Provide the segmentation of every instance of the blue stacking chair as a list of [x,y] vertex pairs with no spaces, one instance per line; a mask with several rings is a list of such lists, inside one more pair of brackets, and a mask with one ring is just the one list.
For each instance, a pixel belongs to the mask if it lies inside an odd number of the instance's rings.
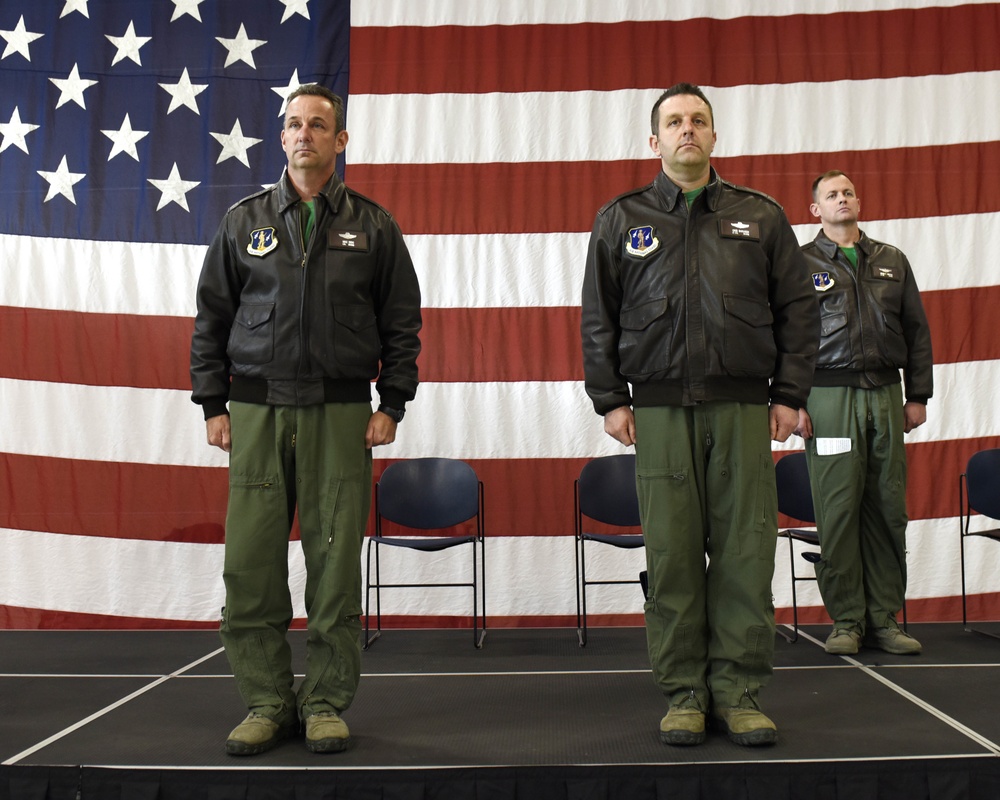
[[[484,500],[483,485],[473,468],[463,461],[445,458],[418,458],[392,463],[383,473],[375,487],[375,531],[367,546],[367,575],[365,597],[365,650],[381,635],[381,590],[423,587],[465,587],[472,590],[472,628],[475,648],[481,648],[486,630],[486,614]],[[435,552],[464,545],[471,546],[471,576],[468,582],[382,582],[379,554],[383,546],[425,552]],[[383,519],[414,532],[412,536],[388,537],[383,534]],[[370,633],[370,596],[374,588],[376,602],[376,632]],[[462,523],[475,519],[474,531],[470,533]],[[415,532],[435,530],[435,535]],[[448,534],[445,530],[463,527]],[[376,565],[372,572],[372,554]]]
[[993,520],[1000,520],[1000,449],[988,449],[977,452],[968,460],[966,470],[959,478],[959,500],[963,626],[968,631],[1000,638],[996,633],[971,627],[968,621],[966,575],[966,543],[969,537],[982,537],[1000,542],[1000,528],[981,530],[970,530],[973,511]]
[[609,585],[641,583],[641,579],[603,580],[588,579],[586,573],[586,543],[592,543],[628,549],[641,548],[644,544],[643,534],[625,533],[597,533],[584,531],[584,519],[588,518],[609,526],[633,528],[641,524],[637,497],[634,453],[596,458],[587,463],[574,483],[575,551],[577,601],[577,628],[579,644],[583,648],[587,642],[587,587],[594,585]]
[[[799,451],[782,457],[775,465],[778,505],[779,512],[808,526],[815,526],[815,515],[805,454]],[[790,564],[793,617],[793,633],[789,635],[779,628],[779,633],[790,642],[796,642],[799,636],[797,597],[797,583],[801,581],[816,581],[815,573],[801,574],[796,571],[796,542],[815,548],[819,546],[819,537],[816,529],[802,528],[779,529],[778,536],[788,539]],[[815,565],[820,559],[820,552],[814,549],[806,549],[800,553],[802,558]]]

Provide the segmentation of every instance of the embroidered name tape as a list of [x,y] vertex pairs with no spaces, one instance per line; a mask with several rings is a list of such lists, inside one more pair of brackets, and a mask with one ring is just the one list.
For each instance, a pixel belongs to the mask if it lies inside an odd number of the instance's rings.
[[328,248],[332,249],[349,250],[364,252],[368,251],[368,243],[367,234],[364,232],[340,230],[331,230],[328,234]]
[[722,238],[741,239],[751,241],[760,241],[759,225],[755,222],[746,222],[738,220],[719,220],[719,233]]
[[884,267],[876,265],[872,265],[871,270],[872,277],[885,280],[899,281],[900,278],[896,269],[890,266]]

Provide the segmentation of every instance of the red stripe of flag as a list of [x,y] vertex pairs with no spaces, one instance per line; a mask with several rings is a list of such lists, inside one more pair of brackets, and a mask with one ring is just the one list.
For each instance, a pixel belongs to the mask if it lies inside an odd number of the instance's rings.
[[1000,69],[1000,50],[993,39],[999,10],[993,5],[969,5],[956,7],[718,19],[534,25],[354,27],[351,36],[351,92],[360,94],[531,92],[550,91],[609,91],[651,85],[649,81],[683,75],[687,81],[717,87],[874,79]]
[[[192,321],[184,318],[94,314],[33,309],[0,308],[0,341],[28,343],[25,347],[0,348],[0,377],[74,384],[117,386],[190,391],[188,359]],[[423,309],[422,348],[418,363],[422,382],[582,381],[579,306],[563,307],[465,308]],[[1000,307],[1000,285],[921,293],[932,332],[935,364],[1000,359],[1000,342],[989,316],[981,313],[982,308]]]
[[[651,153],[649,159],[636,161],[455,164],[352,164],[347,167],[347,183],[391,209],[405,234],[456,234],[590,232],[597,209],[617,195],[653,181],[660,166]],[[792,224],[817,222],[809,212],[812,180],[829,169],[838,169],[850,175],[858,190],[865,220],[935,217],[1000,211],[1000,141],[955,145],[825,153],[804,153],[713,158],[713,164],[724,179],[769,194],[782,204]]]
[[228,470],[215,468],[79,460],[0,453],[0,471],[7,476],[0,486],[0,528],[169,542],[222,543],[228,487]]
[[[7,630],[179,630],[201,629],[214,630],[220,625],[217,620],[207,621],[173,620],[165,619],[106,615],[4,605],[0,605],[0,629]],[[292,627],[303,627],[297,624]],[[383,620],[383,627],[387,627]]]
[[17,346],[0,348],[0,377],[87,385],[190,390],[189,363],[190,346],[194,323],[192,318],[75,312],[15,307],[0,307],[0,342],[17,342]]
[[[228,480],[225,469],[101,462],[0,454],[0,464],[9,477],[0,486],[0,528],[156,541],[222,543]],[[487,536],[572,536],[573,527],[573,484],[587,458],[466,459],[485,483]],[[981,449],[1000,447],[1000,436],[907,444],[909,470],[908,503],[911,520],[945,518],[957,515],[957,479],[972,454]],[[375,466],[376,479],[391,461],[378,459]],[[593,425],[601,424],[595,414]]]

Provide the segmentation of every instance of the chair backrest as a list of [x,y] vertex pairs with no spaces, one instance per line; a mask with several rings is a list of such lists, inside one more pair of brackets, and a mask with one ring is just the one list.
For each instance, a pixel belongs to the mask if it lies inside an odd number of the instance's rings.
[[596,458],[587,463],[581,471],[578,482],[579,511],[585,516],[606,524],[620,526],[640,526],[640,517],[636,485],[635,454],[624,454]]
[[379,480],[376,493],[378,514],[395,523],[413,528],[426,529],[445,528],[457,525],[476,516],[479,511],[479,482],[476,472],[464,461],[445,458],[418,458],[396,462],[386,468]]
[[779,512],[803,523],[815,524],[815,515],[805,454],[801,451],[783,457],[775,463],[775,473]]
[[966,477],[969,506],[974,510],[993,519],[1000,519],[1000,448],[979,451],[968,460],[966,471]]

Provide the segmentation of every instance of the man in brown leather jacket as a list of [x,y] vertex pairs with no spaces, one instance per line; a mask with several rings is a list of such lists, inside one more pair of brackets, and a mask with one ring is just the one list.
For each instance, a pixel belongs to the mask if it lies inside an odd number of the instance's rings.
[[[419,284],[399,228],[386,210],[345,186],[335,172],[336,159],[348,143],[342,99],[324,87],[313,84],[298,87],[288,98],[281,141],[289,163],[278,183],[232,206],[208,249],[197,291],[197,313],[191,351],[192,400],[203,408],[208,442],[230,453],[224,568],[226,595],[220,631],[248,716],[229,734],[225,750],[236,757],[261,753],[305,726],[307,749],[321,754],[346,749],[350,732],[341,717],[354,698],[360,675],[361,549],[371,501],[372,447],[392,443],[406,404],[416,393],[421,316]],[[305,677],[295,689],[286,633],[294,613],[288,584],[288,550],[293,518],[298,520],[306,571],[304,598],[308,624]],[[372,380],[381,405],[372,413]]]
[[773,744],[777,726],[759,710],[758,692],[771,676],[774,640],[774,613],[771,594],[777,522],[771,439],[783,441],[792,433],[809,392],[818,337],[818,310],[798,243],[781,207],[766,195],[722,181],[709,163],[716,139],[712,107],[698,87],[680,83],[665,92],[652,108],[650,145],[662,165],[653,183],[611,201],[598,212],[589,246],[583,290],[582,333],[586,389],[609,434],[625,446],[636,444],[637,478],[649,584],[645,610],[648,645],[654,676],[670,707],[659,728],[662,742],[673,745],[696,745],[705,739],[705,715],[709,712],[734,742],[744,745]]
[[[840,171],[828,171],[814,180],[811,211],[823,224],[814,241],[803,246],[822,314],[822,333],[813,390],[796,431],[804,436],[822,557],[815,567],[819,588],[834,626],[824,646],[832,654],[855,654],[863,641],[894,654],[917,654],[921,643],[898,628],[896,614],[903,605],[906,581],[906,459],[903,436],[926,421],[926,405],[933,392],[931,339],[918,288],[906,256],[895,247],[870,239],[859,227],[860,201],[852,181]],[[906,403],[901,390],[901,370],[905,381]]]

